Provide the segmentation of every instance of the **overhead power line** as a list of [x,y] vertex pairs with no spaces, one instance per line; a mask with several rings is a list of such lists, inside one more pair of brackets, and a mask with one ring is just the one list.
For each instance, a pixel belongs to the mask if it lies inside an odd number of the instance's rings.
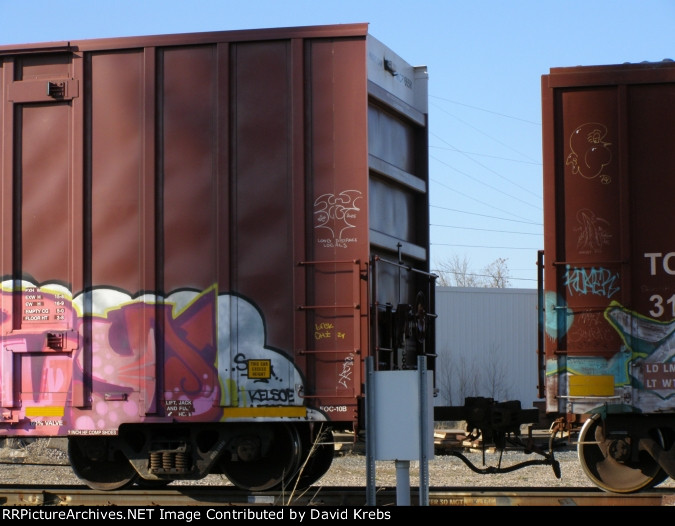
[[491,209],[498,210],[504,213],[512,215],[516,217],[520,217],[521,219],[526,220],[526,218],[517,215],[510,211],[495,207],[493,204],[486,203],[467,194],[449,186],[435,179],[431,179],[431,181],[444,187],[471,200],[486,206]]
[[525,235],[529,235],[540,236],[544,233],[521,232],[502,230],[491,229],[472,227],[468,227],[448,225],[443,225],[431,223],[429,225],[435,227],[450,228],[466,230],[481,231],[497,233],[503,233]]
[[452,208],[435,205],[430,205],[430,208],[436,208],[455,212],[465,214],[495,219],[502,221],[507,221],[520,223],[532,225],[537,226],[543,226],[542,223],[534,222],[526,220],[520,220],[516,219],[506,218],[473,212],[466,211]]
[[494,249],[505,250],[531,250],[536,251],[541,248],[522,247],[506,246],[494,246],[474,245],[470,245],[450,243],[431,243],[431,246],[447,246],[451,247],[474,248]]
[[489,158],[523,164],[527,164],[531,165],[542,166],[542,163],[537,161],[521,160],[499,156],[476,152],[469,152],[462,150],[460,150],[453,146],[448,145],[448,148],[442,148],[438,146],[429,145],[429,149],[434,149],[459,153],[469,156],[487,157]]
[[541,122],[537,122],[517,117],[512,116],[486,109],[445,98],[432,95],[429,95],[429,98],[437,99],[440,100],[461,106],[471,108],[480,111],[488,113],[510,119],[516,120],[537,126],[541,126]]
[[445,109],[441,107],[438,108],[448,115],[480,134],[484,136],[519,155],[532,161],[536,161],[528,155],[512,147],[500,140],[496,138],[474,126],[464,120],[449,112]]

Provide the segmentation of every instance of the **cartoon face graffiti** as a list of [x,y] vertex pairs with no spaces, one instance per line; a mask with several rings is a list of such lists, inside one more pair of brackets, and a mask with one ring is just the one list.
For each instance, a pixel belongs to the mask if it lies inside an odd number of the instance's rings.
[[605,125],[598,123],[585,123],[575,129],[570,136],[569,141],[570,152],[567,157],[566,165],[572,167],[572,173],[588,179],[599,177],[603,184],[611,183],[611,177],[604,172],[604,168],[612,161],[612,154],[609,148],[612,143],[605,141],[608,131]]

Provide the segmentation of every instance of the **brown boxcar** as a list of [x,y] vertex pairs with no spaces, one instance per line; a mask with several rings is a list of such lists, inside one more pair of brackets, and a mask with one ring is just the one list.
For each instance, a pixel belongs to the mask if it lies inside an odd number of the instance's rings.
[[0,160],[2,315],[0,358],[1,436],[67,436],[72,469],[92,487],[114,489],[133,483],[156,484],[222,472],[235,484],[246,489],[271,489],[290,482],[313,483],[330,467],[334,449],[329,438],[332,429],[363,427],[364,359],[373,357],[376,369],[416,368],[418,355],[428,355],[433,370],[433,276],[429,272],[427,73],[425,67],[413,67],[367,33],[367,24],[342,25],[120,38],[0,47]]
[[582,422],[578,446],[581,463],[591,480],[604,490],[627,493],[651,487],[675,475],[675,454],[671,448],[675,435],[675,352],[672,341],[675,312],[675,241],[672,228],[675,215],[672,203],[675,187],[675,62],[664,62],[564,68],[555,68],[542,77],[545,244],[543,258],[544,290],[542,296],[542,374],[539,384],[549,412],[567,414],[566,422]]

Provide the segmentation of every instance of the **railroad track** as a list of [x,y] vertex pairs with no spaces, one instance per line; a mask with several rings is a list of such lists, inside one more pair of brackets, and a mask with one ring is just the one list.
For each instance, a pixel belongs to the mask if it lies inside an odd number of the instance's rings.
[[[367,503],[366,487],[313,487],[304,493],[291,495],[277,492],[265,492],[253,493],[222,486],[181,486],[159,489],[133,489],[111,492],[96,491],[82,486],[0,486],[0,505],[5,506],[93,506],[162,507],[285,506],[326,506],[365,507]],[[585,488],[549,488],[444,488],[428,488],[428,505],[441,507],[532,506],[596,506],[601,507],[634,506],[675,506],[675,494],[672,490],[660,489],[633,495],[609,494],[600,490]],[[396,487],[383,487],[376,490],[375,506],[398,506],[402,501],[416,507],[420,505],[419,488],[410,488],[410,492],[401,494]]]

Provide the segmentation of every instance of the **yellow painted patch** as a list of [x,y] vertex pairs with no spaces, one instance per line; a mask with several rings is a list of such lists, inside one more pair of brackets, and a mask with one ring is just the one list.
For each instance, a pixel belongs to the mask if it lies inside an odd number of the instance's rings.
[[569,377],[569,396],[614,396],[614,377],[610,375],[573,375]]
[[224,411],[224,418],[227,419],[231,418],[274,417],[284,417],[305,418],[307,413],[306,407],[300,406],[267,406],[265,407],[248,407],[225,408]]
[[28,417],[60,417],[64,416],[64,407],[60,406],[43,406],[41,407],[27,407],[25,410],[25,415]]

